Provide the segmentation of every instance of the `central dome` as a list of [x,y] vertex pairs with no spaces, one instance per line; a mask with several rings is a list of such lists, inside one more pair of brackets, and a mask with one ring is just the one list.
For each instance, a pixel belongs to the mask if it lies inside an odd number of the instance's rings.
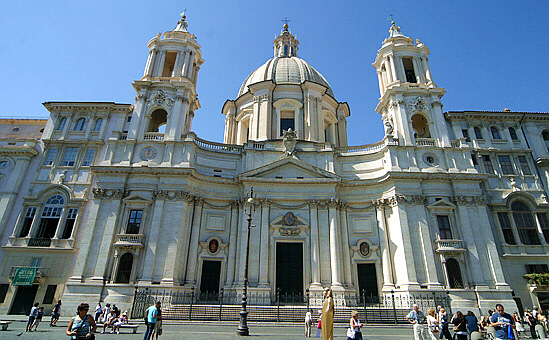
[[333,97],[333,93],[329,84],[322,75],[305,61],[295,56],[286,57],[285,55],[281,57],[272,58],[249,75],[242,85],[238,94],[239,97],[247,92],[248,92],[248,86],[259,82],[270,80],[277,84],[300,84],[306,81],[309,81],[320,84],[327,87],[327,93]]

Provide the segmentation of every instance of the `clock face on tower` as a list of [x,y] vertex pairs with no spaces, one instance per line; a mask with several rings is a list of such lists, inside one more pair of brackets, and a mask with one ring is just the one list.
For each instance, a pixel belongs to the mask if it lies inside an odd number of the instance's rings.
[[148,147],[143,148],[140,154],[140,158],[144,161],[146,161],[151,160],[155,158],[157,154],[157,150],[153,147],[152,146],[148,146]]

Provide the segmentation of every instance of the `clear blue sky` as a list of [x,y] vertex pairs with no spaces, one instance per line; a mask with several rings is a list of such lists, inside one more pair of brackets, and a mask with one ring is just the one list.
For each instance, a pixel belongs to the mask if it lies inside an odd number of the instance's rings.
[[158,33],[173,29],[182,10],[186,7],[190,32],[196,35],[205,60],[199,75],[198,93],[202,108],[196,112],[192,129],[202,138],[215,141],[223,140],[224,117],[220,112],[225,99],[234,99],[245,77],[272,56],[272,42],[275,34],[279,34],[284,16],[291,19],[290,27],[300,40],[299,55],[324,75],[331,85],[337,100],[349,103],[351,110],[348,130],[350,146],[371,143],[381,140],[383,131],[380,117],[374,110],[379,98],[377,76],[371,65],[382,42],[387,37],[390,24],[387,18],[392,13],[405,35],[419,39],[431,49],[430,64],[435,82],[448,91],[443,100],[444,110],[500,110],[505,107],[518,111],[549,111],[549,92],[546,86],[549,79],[548,62],[549,1],[383,1],[220,1],[206,0],[184,1],[4,1],[0,3],[0,34],[2,45],[0,52],[4,81],[1,92],[0,116],[48,116],[41,103],[45,101],[110,101],[133,104],[135,95],[131,82],[142,76],[148,52],[146,43]]

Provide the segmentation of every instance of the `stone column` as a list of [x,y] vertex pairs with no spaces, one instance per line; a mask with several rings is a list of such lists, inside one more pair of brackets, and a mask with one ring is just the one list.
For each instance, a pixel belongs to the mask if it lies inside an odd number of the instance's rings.
[[183,61],[183,58],[185,58],[184,53],[183,51],[180,51],[177,55],[176,61],[174,67],[173,76],[176,77],[180,77],[181,75],[181,69]]
[[264,94],[259,96],[258,115],[257,114],[258,119],[257,124],[257,140],[265,140],[269,139],[270,122],[269,109],[270,103],[269,94]]
[[394,80],[393,76],[392,75],[391,66],[389,62],[389,57],[388,57],[384,60],[385,69],[386,69],[385,75],[386,75],[387,85],[391,84]]
[[[165,246],[167,247],[166,255],[164,263],[163,277],[161,282],[164,284],[176,284],[176,264],[181,261],[181,253],[178,253],[180,244],[188,241],[184,236],[185,224],[185,213],[192,209],[190,202],[183,199],[170,203],[176,206],[168,212],[170,215],[167,219],[167,227],[169,226],[168,230],[164,232],[165,234],[163,238],[166,242]],[[182,193],[177,191],[176,197],[180,198]],[[182,215],[181,212],[185,212]]]
[[152,76],[152,72],[154,68],[157,54],[158,53],[158,49],[156,48],[152,48],[149,52],[149,56],[147,64],[145,69],[144,76]]
[[310,213],[310,232],[311,262],[312,286],[321,286],[320,269],[319,237],[318,214],[318,208],[319,202],[315,200],[309,201]]
[[347,216],[347,204],[343,202],[339,202],[339,207],[341,226],[341,245],[343,252],[343,283],[348,286],[352,286],[351,261],[350,251],[349,236]]
[[203,208],[204,200],[203,198],[196,198],[196,202],[190,240],[189,249],[187,259],[187,270],[185,280],[185,285],[189,285],[194,286],[196,283],[196,271],[198,255],[198,250]]
[[433,81],[431,71],[428,63],[428,59],[425,55],[422,59],[424,65],[425,71],[425,76],[428,82],[432,82]]
[[378,82],[379,86],[380,96],[383,96],[384,92],[384,85],[382,77],[382,75],[381,71],[377,71],[378,78]]
[[416,57],[412,57],[412,61],[416,78],[417,83],[422,83],[423,81],[422,71],[419,63],[418,62]]
[[127,138],[129,140],[134,140],[138,138],[138,132],[140,129],[140,125],[144,124],[143,119],[144,121],[144,116],[146,97],[146,90],[140,90],[136,97],[137,101],[136,100],[136,105],[133,112],[131,121],[128,129]]
[[175,97],[175,102],[172,110],[169,116],[167,124],[166,139],[168,141],[181,140],[181,134],[182,124],[184,124],[185,116],[185,112],[186,106],[184,102],[186,101],[182,95],[178,93]]
[[225,285],[226,286],[232,285],[234,281],[235,275],[235,267],[237,244],[238,227],[239,215],[239,201],[230,201],[231,207],[231,220],[230,225],[229,246],[229,250],[227,262],[227,277]]
[[183,76],[189,78],[190,80],[189,70],[192,68],[189,66],[192,66],[192,51],[188,51],[187,53],[187,57],[184,68],[183,69]]
[[415,208],[417,213],[419,224],[420,234],[420,238],[422,242],[423,252],[426,255],[424,259],[425,265],[426,276],[429,286],[441,286],[440,282],[438,278],[434,255],[433,246],[434,243],[431,237],[426,210],[425,209],[426,198],[420,195],[411,197],[416,205],[412,207]]
[[533,215],[536,224],[538,233],[538,237],[540,238],[541,244],[547,246],[548,244],[543,233],[543,229],[538,218],[537,213],[534,213],[534,217]]
[[259,287],[269,287],[268,275],[269,271],[268,265],[269,261],[270,237],[270,227],[269,223],[270,219],[270,201],[262,198],[261,203],[261,221],[260,232],[261,236],[260,241],[260,261],[259,266],[260,270],[259,275]]
[[157,63],[155,63],[154,74],[153,72],[153,77],[161,77],[162,75],[166,53],[166,51],[164,50],[160,52],[160,57]]
[[341,286],[340,273],[340,256],[339,241],[340,229],[338,225],[337,213],[336,208],[336,201],[329,201],[328,204],[330,236],[330,258],[332,282],[332,286]]
[[376,208],[376,215],[378,224],[380,229],[379,233],[380,239],[380,243],[382,254],[381,260],[383,279],[383,288],[389,290],[394,288],[393,270],[392,257],[390,247],[387,227],[385,215],[385,203],[381,200],[373,201]]
[[[157,198],[152,209],[151,220],[148,226],[148,233],[144,233],[147,237],[147,246],[144,251],[143,269],[142,272],[141,280],[148,283],[152,281],[153,277],[154,264],[158,245],[159,247],[159,237],[160,229],[163,228],[162,223],[162,218],[164,214],[164,206],[165,200],[162,196]],[[142,214],[145,215],[145,210]]]
[[186,208],[183,212],[181,219],[182,219],[182,227],[181,225],[182,233],[181,242],[178,243],[177,253],[181,257],[176,261],[175,272],[175,276],[180,283],[184,284],[187,265],[187,261],[186,260],[188,252],[191,233],[195,208],[195,198],[191,195],[186,193],[182,196],[186,203]]
[[[485,147],[490,147],[492,146],[491,139],[492,137],[490,132],[487,127],[487,124],[485,123],[481,123],[480,128],[481,128],[482,136],[485,142]],[[493,165],[495,163],[493,159],[492,162]]]
[[245,249],[245,244],[247,224],[247,217],[245,213],[244,204],[246,204],[245,198],[240,201],[238,217],[237,243],[236,251],[235,268],[235,280],[234,285],[243,285],[243,278],[244,274],[243,272],[243,268]]
[[390,63],[390,67],[391,75],[393,82],[395,82],[399,80],[399,77],[398,77],[396,68],[395,63],[395,59],[394,55],[388,56],[388,58]]
[[407,82],[406,80],[405,69],[404,71],[403,61],[401,56],[396,56],[395,59],[396,70],[398,78],[401,82]]

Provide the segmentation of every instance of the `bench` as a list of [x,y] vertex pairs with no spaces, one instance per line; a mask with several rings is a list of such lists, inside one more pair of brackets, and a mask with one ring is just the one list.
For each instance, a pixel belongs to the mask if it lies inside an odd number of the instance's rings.
[[0,324],[2,328],[2,331],[7,331],[9,326],[12,322],[13,321],[0,321]]
[[[131,329],[133,330],[133,334],[136,334],[138,329],[139,325],[127,324],[125,324],[120,326],[121,329]],[[97,324],[98,329],[101,328],[103,328],[103,324],[99,324],[101,323]],[[113,325],[110,325],[106,328],[113,328]]]

